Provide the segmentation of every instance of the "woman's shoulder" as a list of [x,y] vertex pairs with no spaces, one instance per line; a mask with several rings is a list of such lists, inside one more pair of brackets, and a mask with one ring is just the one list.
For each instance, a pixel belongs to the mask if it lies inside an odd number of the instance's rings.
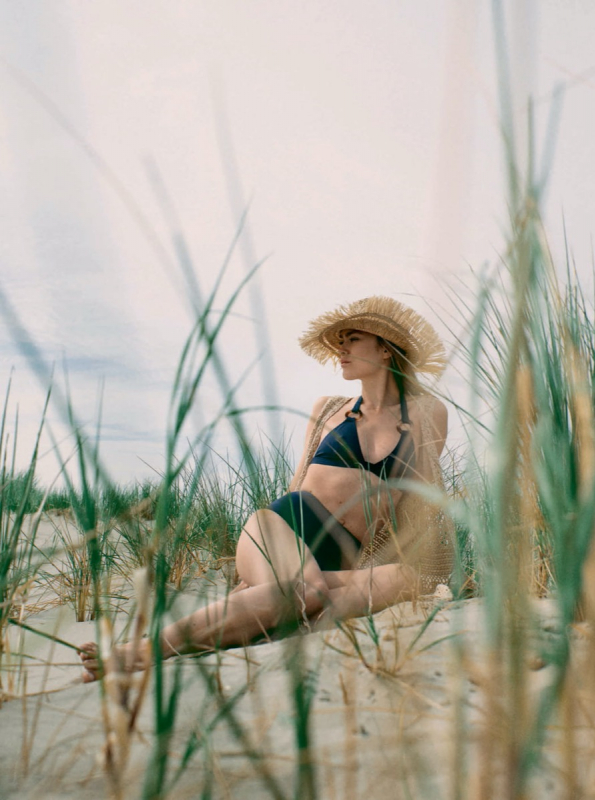
[[320,396],[314,403],[312,411],[312,416],[317,417],[326,410],[334,407],[334,408],[338,409],[349,402],[353,400],[353,398],[341,396]]
[[317,399],[313,406],[310,419],[315,428],[321,425],[326,425],[328,421],[332,419],[342,408],[351,402],[352,404],[355,399],[342,396],[322,396]]
[[312,408],[312,416],[317,416],[322,410],[329,400],[329,396],[319,396],[315,401]]
[[424,392],[410,396],[410,400],[419,413],[425,416],[429,416],[435,419],[447,418],[447,407],[444,402],[434,395],[428,392]]

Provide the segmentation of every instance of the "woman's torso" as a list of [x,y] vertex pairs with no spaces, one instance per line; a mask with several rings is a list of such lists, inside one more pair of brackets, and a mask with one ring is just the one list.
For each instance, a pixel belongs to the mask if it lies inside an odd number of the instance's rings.
[[[388,487],[383,478],[362,466],[347,467],[318,463],[310,463],[300,488],[313,494],[332,512],[349,531],[365,545],[372,532],[377,532],[392,516],[402,494],[399,489]],[[396,427],[401,421],[401,411],[399,407],[384,410],[378,415],[364,413],[360,419],[351,422],[357,432],[357,444],[364,461],[376,465],[394,453],[407,458],[408,465],[392,464],[386,459],[387,469],[392,467],[392,477],[411,477],[414,470],[414,446],[419,440],[419,413],[415,397],[408,397],[407,405],[410,423],[410,433],[406,430],[402,432]],[[326,421],[320,439],[323,445],[328,434],[342,426],[345,437],[353,441],[353,434],[345,424],[346,412],[356,405],[356,400],[350,400]],[[412,447],[400,437],[412,436]]]

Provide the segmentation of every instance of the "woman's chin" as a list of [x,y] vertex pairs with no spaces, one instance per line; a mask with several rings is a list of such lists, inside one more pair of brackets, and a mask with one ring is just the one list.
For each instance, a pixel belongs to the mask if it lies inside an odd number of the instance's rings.
[[343,379],[349,381],[356,380],[358,376],[354,374],[347,368],[342,368],[342,375]]

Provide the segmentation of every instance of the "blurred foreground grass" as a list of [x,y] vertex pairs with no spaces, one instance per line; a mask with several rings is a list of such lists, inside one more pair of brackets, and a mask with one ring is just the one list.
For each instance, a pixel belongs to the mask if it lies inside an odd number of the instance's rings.
[[[471,336],[458,344],[471,375],[471,411],[463,411],[470,434],[468,447],[444,458],[447,495],[435,499],[454,519],[457,532],[457,565],[452,581],[452,614],[465,614],[463,597],[481,596],[480,642],[465,643],[453,629],[448,671],[454,677],[449,689],[452,753],[439,794],[420,779],[414,796],[456,798],[536,797],[536,776],[555,774],[560,797],[589,797],[595,751],[595,683],[592,668],[595,646],[595,561],[592,544],[595,521],[595,325],[593,311],[567,265],[559,277],[550,260],[538,217],[532,204],[510,244],[509,263],[499,266],[480,287],[477,307],[470,310]],[[169,470],[155,482],[120,487],[108,481],[94,449],[80,439],[81,463],[78,488],[70,480],[61,492],[46,491],[35,481],[35,452],[27,471],[14,473],[14,450],[2,449],[3,477],[0,485],[2,644],[7,643],[7,628],[41,609],[36,592],[43,588],[45,602],[71,605],[77,620],[96,620],[98,640],[106,654],[112,645],[112,621],[125,616],[127,631],[147,632],[153,639],[156,658],[149,696],[145,684],[116,701],[110,689],[102,687],[106,749],[105,773],[112,796],[126,797],[127,755],[135,737],[135,723],[142,703],[153,703],[153,748],[145,764],[143,797],[174,797],[177,784],[198,757],[205,759],[203,797],[217,796],[208,766],[215,744],[194,729],[181,748],[178,738],[183,691],[182,662],[165,671],[159,656],[159,631],[175,610],[177,600],[202,576],[218,574],[223,585],[233,585],[233,552],[245,518],[285,491],[293,471],[286,448],[270,446],[247,452],[247,440],[240,438],[244,457],[239,466],[219,462],[218,467],[193,445],[181,459],[171,442]],[[254,750],[249,731],[236,715],[249,684],[223,703],[220,683],[197,662],[193,680],[211,698],[261,781],[263,796],[325,797],[317,756],[312,747],[312,711],[320,668],[299,637],[286,640],[287,691],[293,710],[295,779],[289,796],[276,779],[263,751]],[[371,616],[364,627],[340,626],[350,649],[371,674],[398,675],[416,654],[416,643],[445,604],[436,606],[406,651],[390,655],[386,639]],[[2,678],[5,699],[17,695],[27,665],[21,661],[19,677]],[[544,625],[535,598],[546,598],[555,608],[555,624]],[[54,520],[54,537],[38,540],[40,520]],[[473,705],[461,686],[467,682],[479,693]],[[187,412],[190,389],[176,392]],[[365,649],[374,648],[376,667]],[[536,690],[535,671],[544,671]]]
[[[570,262],[554,265],[539,213],[549,165],[536,166],[532,141],[522,170],[514,145],[506,69],[500,72],[509,226],[501,261],[478,281],[476,303],[465,309],[469,331],[457,344],[469,377],[469,398],[453,398],[464,418],[469,443],[445,469],[448,493],[432,498],[456,522],[458,563],[451,581],[456,600],[434,604],[406,648],[401,649],[399,628],[379,631],[374,618],[340,628],[347,644],[328,646],[341,657],[334,677],[344,703],[343,784],[331,792],[321,776],[328,766],[317,747],[313,713],[323,656],[307,649],[312,637],[294,636],[281,643],[292,740],[284,765],[293,772],[289,783],[276,775],[264,734],[256,738],[240,714],[244,696],[257,691],[250,677],[233,692],[224,686],[217,652],[214,670],[198,659],[185,672],[182,658],[164,668],[158,637],[165,623],[178,613],[176,604],[196,577],[220,569],[227,587],[232,582],[234,545],[246,516],[285,491],[291,470],[284,448],[256,452],[247,435],[218,336],[249,276],[218,308],[224,308],[213,324],[211,311],[240,230],[206,301],[188,278],[197,320],[180,355],[165,433],[166,468],[154,484],[114,486],[99,456],[99,443],[84,438],[68,397],[53,396],[77,442],[77,480],[64,469],[65,490],[46,491],[35,482],[37,447],[25,472],[15,472],[16,429],[9,445],[6,399],[0,434],[0,686],[5,701],[22,696],[27,674],[26,653],[9,651],[8,627],[26,625],[27,614],[39,607],[39,590],[53,602],[71,605],[77,620],[94,620],[102,661],[108,658],[114,642],[114,619],[125,616],[127,636],[150,636],[155,663],[138,682],[100,684],[104,792],[116,798],[129,797],[128,768],[142,706],[151,704],[151,727],[137,789],[145,799],[174,797],[186,772],[196,764],[194,797],[225,797],[215,729],[225,722],[236,749],[223,755],[249,762],[262,796],[293,798],[355,797],[356,719],[358,697],[347,665],[358,659],[372,679],[386,681],[394,737],[384,762],[396,797],[462,800],[544,797],[543,779],[552,782],[548,797],[595,798],[595,549],[595,329],[593,307],[585,298]],[[449,751],[438,765],[406,731],[401,704],[403,685],[420,694],[405,667],[436,642],[447,642],[442,652],[445,702],[429,704],[443,728]],[[207,368],[216,376],[222,397],[219,415],[188,445],[188,416],[202,389]],[[222,419],[230,421],[241,457],[241,467],[212,470],[209,436]],[[454,622],[466,619],[465,595],[480,593],[474,640],[462,637]],[[444,609],[449,609],[452,631],[427,645],[419,642]],[[37,538],[44,513],[63,514],[50,540]],[[31,735],[23,744],[19,766],[21,778],[28,776]],[[172,238],[186,275],[190,267],[179,230]],[[42,376],[49,372],[29,342],[33,369]],[[538,598],[546,598],[555,620],[544,623]],[[181,724],[191,686],[192,726]],[[27,335],[12,315],[9,320],[23,342]],[[247,675],[254,666],[245,652]],[[274,698],[259,698],[265,708]]]

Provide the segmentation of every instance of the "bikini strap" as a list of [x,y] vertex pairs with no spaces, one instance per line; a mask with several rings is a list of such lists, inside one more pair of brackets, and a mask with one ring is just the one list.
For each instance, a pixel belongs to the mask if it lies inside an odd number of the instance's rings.
[[410,420],[408,412],[408,408],[405,393],[403,392],[400,397],[401,415],[401,422],[410,425]]
[[[405,393],[400,394],[401,422],[410,425],[410,420],[408,412],[408,407]],[[351,414],[356,414],[361,413],[360,408],[364,398],[360,396],[350,411],[347,412],[346,416],[351,416]]]

